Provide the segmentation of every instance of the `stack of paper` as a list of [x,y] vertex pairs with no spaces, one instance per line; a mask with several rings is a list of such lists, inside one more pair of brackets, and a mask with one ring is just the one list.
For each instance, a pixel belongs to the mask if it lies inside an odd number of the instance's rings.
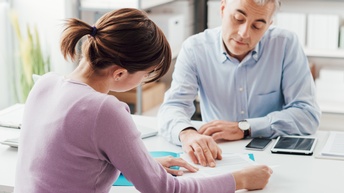
[[22,121],[23,114],[24,110],[24,104],[16,104],[14,105],[9,107],[1,111],[0,112],[0,127],[6,127],[17,128],[19,129],[21,125]]
[[199,168],[199,171],[195,173],[188,172],[184,172],[183,176],[179,176],[182,177],[201,177],[218,175],[235,171],[240,170],[244,168],[250,166],[258,164],[252,160],[247,154],[240,154],[234,153],[232,154],[222,154],[222,160],[216,160],[216,167],[212,168],[213,167],[204,167],[199,165],[193,164],[193,163],[190,158],[187,154],[181,154],[181,157],[191,164]]
[[344,132],[337,132],[332,131],[330,134],[324,147],[322,150],[321,155],[326,156],[344,157]]

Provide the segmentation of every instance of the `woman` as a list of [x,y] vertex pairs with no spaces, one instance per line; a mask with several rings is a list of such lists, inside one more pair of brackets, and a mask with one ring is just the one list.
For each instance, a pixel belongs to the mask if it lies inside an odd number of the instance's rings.
[[[190,193],[199,192],[233,192],[237,189],[245,188],[250,189],[259,189],[265,186],[271,174],[271,169],[266,166],[257,166],[236,172],[209,178],[193,179],[178,179],[167,173],[163,166],[167,168],[171,165],[167,159],[160,159],[161,164],[154,160],[146,150],[129,112],[128,105],[107,94],[110,90],[120,92],[129,90],[142,83],[155,81],[164,75],[168,70],[171,60],[171,52],[168,42],[159,28],[148,18],[144,12],[134,9],[120,9],[106,14],[98,20],[93,27],[77,19],[68,20],[62,35],[61,49],[65,58],[77,59],[77,44],[80,39],[87,36],[82,45],[82,57],[76,69],[66,78],[53,73],[48,73],[38,80],[30,93],[26,103],[20,141],[19,156],[16,176],[15,193],[28,193],[95,192],[108,192],[121,171],[135,186],[141,192],[153,193],[182,192]],[[197,170],[182,160],[174,160],[172,164],[182,166],[191,171]]]

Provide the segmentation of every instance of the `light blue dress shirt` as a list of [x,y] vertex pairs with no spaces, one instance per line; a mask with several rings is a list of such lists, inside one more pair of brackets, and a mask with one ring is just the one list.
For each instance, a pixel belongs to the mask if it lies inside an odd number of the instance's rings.
[[165,93],[164,102],[160,108],[158,114],[160,131],[163,136],[173,143],[180,145],[179,134],[185,128],[192,127],[190,120],[195,111],[193,100],[199,95],[202,120],[208,122],[215,120],[238,121],[246,119],[251,124],[251,137],[276,137],[280,135],[300,135],[313,134],[317,130],[321,113],[316,101],[315,92],[315,87],[306,57],[296,35],[288,31],[273,27],[268,30],[257,45],[241,62],[227,54],[223,45],[221,27],[213,29],[209,29],[199,34],[190,37],[184,42],[173,72],[171,88]]

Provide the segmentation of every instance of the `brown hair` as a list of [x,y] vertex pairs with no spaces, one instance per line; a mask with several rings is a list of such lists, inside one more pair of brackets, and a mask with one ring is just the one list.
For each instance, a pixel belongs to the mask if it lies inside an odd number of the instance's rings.
[[65,28],[62,34],[61,45],[61,51],[66,60],[68,56],[73,60],[77,59],[76,46],[79,40],[86,35],[89,35],[82,44],[82,54],[91,65],[94,70],[106,68],[113,65],[117,65],[126,69],[129,73],[133,73],[145,70],[155,66],[156,70],[155,74],[146,82],[152,82],[162,77],[169,69],[171,61],[171,50],[168,42],[162,31],[147,17],[146,13],[140,10],[128,8],[124,8],[107,13],[100,18],[93,27],[86,23],[78,19],[73,18],[66,21]]

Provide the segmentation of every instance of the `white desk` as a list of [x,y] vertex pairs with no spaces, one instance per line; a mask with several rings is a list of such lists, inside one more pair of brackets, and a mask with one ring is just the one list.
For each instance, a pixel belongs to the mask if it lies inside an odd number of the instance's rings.
[[[272,193],[344,193],[344,161],[336,160],[318,159],[313,156],[285,155],[283,154],[272,154],[269,152],[272,142],[265,151],[253,151],[245,150],[244,147],[250,140],[243,140],[239,141],[219,143],[224,153],[253,153],[255,157],[256,162],[273,166],[274,172],[268,184],[264,190],[251,192]],[[14,186],[15,169],[16,165],[17,149],[8,147],[4,145],[0,145],[0,185]],[[152,151],[159,150],[182,152],[181,148],[167,142],[160,135],[143,140],[148,149]],[[0,140],[19,136],[20,129],[0,128]],[[150,126],[156,124],[156,119],[152,117],[134,116],[134,120],[141,125]],[[133,187],[112,187],[111,193],[119,192],[124,193],[137,193],[138,191]],[[319,140],[315,151],[315,155],[320,150],[328,131],[320,131],[316,134]],[[244,189],[238,192],[245,192]]]

